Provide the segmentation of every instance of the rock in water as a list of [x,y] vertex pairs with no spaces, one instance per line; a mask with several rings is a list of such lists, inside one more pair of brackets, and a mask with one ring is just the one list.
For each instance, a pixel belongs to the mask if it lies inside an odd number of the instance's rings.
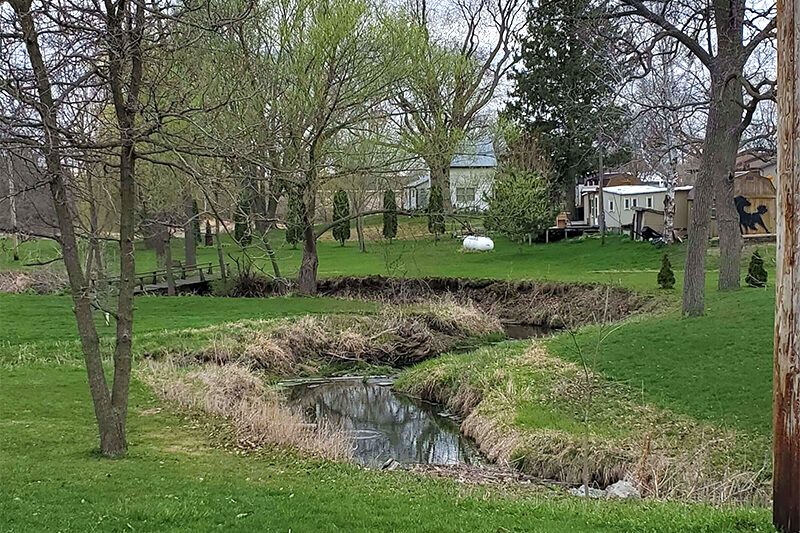
[[641,498],[640,492],[633,484],[628,481],[621,480],[607,487],[606,494],[608,498],[625,499],[637,499]]
[[[597,499],[606,497],[606,492],[601,489],[591,488],[590,486],[589,491],[589,498]],[[581,485],[581,487],[577,488],[571,488],[569,491],[572,495],[580,497],[585,497],[585,485]]]

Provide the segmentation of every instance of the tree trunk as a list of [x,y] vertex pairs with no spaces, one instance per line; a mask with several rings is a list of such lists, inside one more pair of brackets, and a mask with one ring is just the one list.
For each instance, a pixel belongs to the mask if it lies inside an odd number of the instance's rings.
[[[601,245],[605,245],[606,229],[605,212],[604,189],[604,164],[602,151],[599,154],[599,169],[598,192],[598,205],[599,203],[598,219],[601,238]],[[589,208],[591,213],[591,205]]]
[[800,406],[800,347],[797,342],[800,329],[800,314],[794,306],[800,293],[800,222],[796,215],[800,209],[800,131],[796,128],[800,117],[800,89],[797,82],[800,72],[796,56],[797,47],[800,43],[800,30],[797,25],[800,14],[800,1],[779,0],[777,17],[778,25],[778,172],[776,204],[778,208],[777,226],[776,297],[773,397],[773,444],[774,448],[773,485],[773,524],[782,533],[800,533]]
[[184,259],[186,266],[192,266],[197,265],[197,245],[194,232],[194,217],[193,200],[190,194],[185,197],[185,211],[186,221],[184,225]]
[[170,296],[176,296],[176,288],[174,276],[170,237],[170,233],[166,231],[166,237],[164,243],[165,276],[167,284],[168,294]]
[[13,164],[11,151],[9,151],[7,160],[8,182],[9,207],[10,213],[10,220],[12,235],[12,253],[14,261],[19,261],[19,241],[17,225],[16,193],[15,188],[15,184],[13,178]]
[[[574,167],[570,166],[567,172],[563,186],[564,204],[564,209],[567,214],[569,220],[575,220],[577,213],[577,207],[574,200],[575,196],[575,190],[577,183],[577,175]],[[602,181],[604,175],[601,174],[598,178]]]
[[[689,243],[684,273],[683,312],[689,316],[700,316],[704,313],[705,261],[707,252],[712,202],[716,189],[717,195],[716,207],[718,227],[720,235],[720,288],[731,288],[738,285],[741,242],[732,194],[733,189],[732,176],[740,139],[741,109],[732,99],[736,94],[736,85],[741,90],[741,84],[729,82],[727,75],[713,75],[712,80],[711,102],[699,172],[694,190]],[[731,221],[734,225],[736,235],[731,235]],[[732,280],[735,276],[735,286]]]
[[358,242],[359,247],[359,251],[363,253],[367,251],[366,249],[366,245],[364,231],[364,225],[362,216],[358,216],[356,219],[356,226]]
[[443,207],[445,214],[453,214],[453,205],[451,196],[450,179],[450,161],[432,159],[427,163],[430,169],[431,183],[431,187],[438,185],[441,187],[443,202]]
[[312,295],[316,294],[317,288],[317,280],[318,260],[316,238],[313,224],[315,208],[315,190],[310,187],[305,193],[304,206],[304,210],[302,218],[303,228],[303,255],[297,281],[298,289],[298,293],[306,295]]
[[40,48],[37,31],[31,10],[24,2],[11,2],[11,6],[19,20],[28,57],[35,76],[35,87],[39,102],[37,109],[42,121],[44,140],[42,147],[47,169],[47,177],[60,232],[59,241],[68,276],[76,321],[86,366],[90,391],[99,431],[101,453],[106,456],[116,457],[124,454],[127,448],[124,429],[124,419],[120,419],[120,413],[114,408],[103,368],[99,340],[93,318],[90,297],[90,288],[82,271],[65,175],[62,165],[61,140],[57,118],[58,108],[53,97],[48,70]]

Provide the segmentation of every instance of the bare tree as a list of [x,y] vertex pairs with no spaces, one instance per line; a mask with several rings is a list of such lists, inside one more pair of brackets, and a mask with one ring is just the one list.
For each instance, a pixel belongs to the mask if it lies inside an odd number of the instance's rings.
[[404,59],[410,63],[410,75],[399,85],[396,102],[402,112],[400,123],[405,134],[405,148],[423,159],[430,170],[431,186],[441,186],[446,213],[453,211],[449,179],[449,168],[458,146],[470,132],[480,126],[479,115],[494,98],[498,88],[513,66],[514,41],[525,20],[520,14],[525,2],[521,0],[449,0],[438,6],[445,11],[435,22],[427,2],[414,2],[410,7],[413,17],[421,28],[423,43]]
[[643,27],[638,40],[629,44],[646,58],[660,40],[673,39],[702,66],[708,81],[708,111],[699,174],[696,182],[691,224],[691,235],[685,268],[683,300],[683,312],[688,315],[702,315],[704,311],[705,263],[712,205],[715,197],[721,250],[720,261],[719,289],[731,289],[739,286],[740,270],[741,236],[733,200],[733,181],[736,156],[742,137],[761,101],[772,98],[774,84],[763,65],[750,63],[760,50],[771,45],[775,36],[775,4],[741,0],[671,1],[618,0],[618,5],[612,16],[625,18]]

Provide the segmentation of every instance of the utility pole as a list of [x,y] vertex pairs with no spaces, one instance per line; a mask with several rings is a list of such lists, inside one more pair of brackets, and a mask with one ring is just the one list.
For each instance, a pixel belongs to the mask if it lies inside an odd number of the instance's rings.
[[800,41],[800,31],[796,25],[800,16],[800,0],[777,0],[777,38],[778,60],[777,73],[778,133],[777,226],[776,295],[773,399],[773,524],[782,533],[800,533],[800,352],[800,305],[795,309],[800,293],[800,220],[797,215],[800,204],[800,131],[797,126],[800,115],[800,86],[797,81],[800,74],[800,64],[796,55]]

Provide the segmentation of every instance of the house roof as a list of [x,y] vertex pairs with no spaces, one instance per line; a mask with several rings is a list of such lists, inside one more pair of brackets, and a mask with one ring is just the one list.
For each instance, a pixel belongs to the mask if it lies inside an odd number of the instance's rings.
[[403,187],[406,188],[413,188],[427,183],[430,179],[429,175],[426,174],[410,182]]
[[620,186],[616,186],[604,188],[604,192],[621,196],[643,194],[649,194],[666,192],[666,188],[647,185],[624,185]]
[[497,162],[492,141],[484,139],[476,142],[470,142],[462,143],[455,155],[450,166],[452,168],[493,168],[497,166]]

